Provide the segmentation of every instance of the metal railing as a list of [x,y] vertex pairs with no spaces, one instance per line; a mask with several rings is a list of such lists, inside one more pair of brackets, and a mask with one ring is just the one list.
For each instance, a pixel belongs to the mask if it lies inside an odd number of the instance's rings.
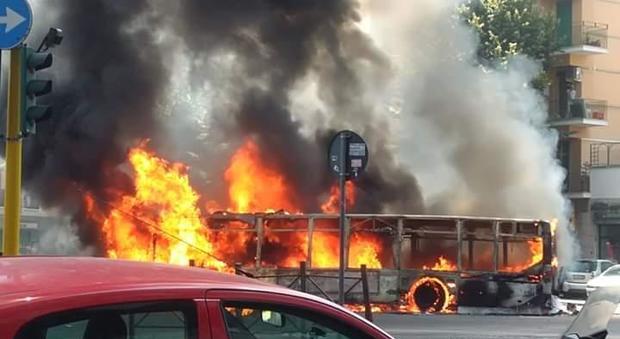
[[583,46],[589,46],[602,48],[606,49],[608,45],[608,24],[585,21],[572,26],[572,33],[571,46],[564,46],[562,47]]
[[590,119],[594,120],[607,121],[607,115],[608,107],[607,102],[603,100],[599,100],[578,98],[579,99],[573,99],[568,101],[568,112],[562,114],[561,118],[566,119]]
[[[249,272],[245,271],[240,263],[235,264],[235,274],[244,276],[255,279],[291,278],[293,279],[286,287],[296,289],[307,293],[309,290],[308,285],[313,286],[323,298],[335,302],[326,291],[325,292],[314,279],[338,279],[338,276],[315,274],[309,274],[306,261],[299,262],[299,269],[298,273],[290,274],[256,275]],[[368,282],[367,265],[360,265],[360,277],[350,277],[345,276],[345,280],[352,280],[353,284],[344,292],[345,297],[351,293],[358,285],[362,284],[362,293],[365,318],[372,322],[373,320],[372,310],[370,302],[370,295]]]
[[575,175],[571,175],[569,174],[565,183],[564,187],[565,193],[590,193],[591,189],[590,180],[590,174],[586,169],[582,169],[580,173]]
[[594,143],[590,145],[590,167],[595,168],[616,167],[620,166],[620,142],[609,142],[605,143]]

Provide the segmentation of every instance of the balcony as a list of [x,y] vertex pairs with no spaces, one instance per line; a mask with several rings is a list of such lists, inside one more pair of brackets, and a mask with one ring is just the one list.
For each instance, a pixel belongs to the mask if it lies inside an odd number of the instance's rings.
[[564,111],[549,120],[549,125],[552,127],[560,127],[564,126],[579,127],[587,127],[606,126],[608,125],[607,114],[607,102],[603,100],[598,100],[584,99],[580,98],[580,99],[569,100],[567,107]]
[[594,143],[590,144],[590,167],[594,169],[599,168],[620,168],[620,141],[616,142],[604,142]]
[[587,172],[582,170],[582,172],[577,175],[569,175],[565,183],[564,188],[565,194],[568,198],[573,199],[587,199],[591,198],[590,176]]
[[583,22],[573,26],[570,38],[565,37],[559,39],[571,42],[562,47],[559,54],[608,54],[608,25],[606,24],[594,22]]

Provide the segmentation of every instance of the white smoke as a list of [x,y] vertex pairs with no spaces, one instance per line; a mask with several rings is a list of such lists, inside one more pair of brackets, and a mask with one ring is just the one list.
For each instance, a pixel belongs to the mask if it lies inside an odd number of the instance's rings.
[[69,218],[65,217],[58,217],[56,223],[43,228],[38,242],[33,250],[34,254],[45,255],[59,255],[82,256],[89,256],[94,255],[95,251],[94,248],[88,247],[84,247],[78,237],[76,227],[70,224]]
[[555,158],[558,134],[546,126],[547,112],[545,99],[527,84],[540,70],[539,65],[523,57],[517,57],[510,61],[506,71],[484,69],[475,62],[478,39],[474,32],[457,18],[455,10],[460,2],[451,0],[386,1],[382,0],[368,0],[363,2],[363,20],[361,25],[392,58],[399,68],[396,83],[400,93],[395,94],[400,99],[397,117],[400,128],[393,140],[399,145],[401,161],[406,162],[419,181],[429,213],[554,219],[560,219],[558,253],[561,261],[566,262],[575,256],[575,243],[569,229],[570,204],[561,193],[565,173]]

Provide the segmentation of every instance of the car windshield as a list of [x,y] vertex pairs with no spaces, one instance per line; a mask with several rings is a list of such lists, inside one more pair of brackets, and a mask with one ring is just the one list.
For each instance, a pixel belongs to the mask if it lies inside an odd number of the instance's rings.
[[592,272],[596,270],[596,262],[590,261],[577,261],[569,267],[569,270],[573,272]]

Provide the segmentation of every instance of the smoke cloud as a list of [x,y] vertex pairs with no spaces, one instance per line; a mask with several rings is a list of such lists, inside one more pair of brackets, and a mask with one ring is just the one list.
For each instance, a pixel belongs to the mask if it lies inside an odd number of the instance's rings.
[[105,203],[121,192],[132,192],[131,181],[124,168],[127,149],[143,139],[150,139],[149,146],[171,159],[189,162],[195,184],[210,196],[221,198],[223,169],[231,153],[247,138],[255,139],[268,163],[283,174],[296,193],[292,198],[306,211],[316,211],[336,179],[327,170],[327,143],[335,131],[346,128],[355,130],[368,140],[373,159],[367,173],[359,182],[360,198],[355,210],[367,212],[421,212],[423,204],[415,177],[395,160],[387,142],[392,127],[384,115],[388,108],[378,99],[384,96],[392,71],[390,61],[358,27],[360,13],[357,1],[270,1],[248,0],[237,2],[209,1],[134,1],[126,3],[103,1],[52,0],[35,2],[35,15],[41,15],[39,31],[46,32],[46,26],[63,27],[66,39],[56,53],[54,95],[49,99],[57,109],[53,119],[41,125],[36,137],[27,141],[24,162],[26,187],[38,194],[47,207],[57,207],[73,216],[81,240],[87,245],[101,246],[99,229],[86,218],[85,193],[89,192],[100,210],[108,209]]
[[35,0],[35,14],[41,18],[35,31],[45,32],[50,25],[64,28],[66,40],[56,52],[54,102],[56,113],[52,120],[41,125],[37,136],[26,143],[25,176],[26,186],[39,194],[47,206],[58,207],[73,216],[81,242],[100,247],[99,229],[85,218],[84,193],[89,192],[101,203],[120,191],[131,192],[131,181],[124,168],[127,149],[143,139],[150,139],[150,146],[167,157],[190,164],[193,184],[209,198],[224,201],[223,171],[232,152],[248,138],[254,139],[268,163],[283,174],[296,193],[292,198],[304,211],[315,212],[336,179],[328,172],[326,148],[331,136],[340,129],[353,129],[369,142],[370,166],[357,184],[359,191],[355,212],[430,213],[561,219],[561,259],[571,258],[573,245],[568,228],[569,203],[562,197],[561,187],[565,174],[555,159],[556,133],[545,127],[546,109],[543,97],[526,85],[539,66],[524,58],[514,58],[506,71],[486,70],[475,63],[476,36],[455,17],[456,0],[387,1],[383,0],[297,1],[246,0],[238,1],[190,0],[175,2],[167,1]]
[[[230,3],[215,1],[187,1],[180,4],[179,12],[182,19],[176,27],[193,59],[193,83],[206,83],[216,97],[211,118],[218,122],[213,128],[226,130],[225,137],[228,143],[234,134],[240,138],[255,137],[265,159],[284,175],[296,190],[298,196],[292,197],[306,211],[317,211],[321,195],[328,191],[334,180],[326,170],[326,152],[329,139],[338,129],[349,128],[358,131],[369,141],[372,154],[377,156],[367,174],[361,179],[359,186],[368,198],[357,202],[355,209],[362,211],[408,210],[421,211],[421,197],[414,177],[399,167],[384,148],[384,135],[389,134],[389,128],[383,127],[385,108],[377,104],[376,98],[385,90],[380,86],[388,81],[391,70],[389,61],[358,28],[359,13],[356,1],[248,1]],[[215,64],[227,72],[213,77],[203,71],[205,66]],[[305,93],[306,104],[300,104],[299,91]],[[210,66],[208,72],[213,71],[216,67]]]
[[[34,32],[46,33],[49,26],[62,28],[66,37],[61,47],[55,50],[53,95],[48,99],[54,106],[55,113],[51,120],[41,124],[35,137],[26,140],[24,151],[24,182],[27,189],[38,194],[46,207],[56,207],[74,216],[80,238],[87,245],[99,245],[99,229],[80,217],[84,201],[84,192],[91,192],[95,197],[105,202],[112,189],[131,191],[131,180],[116,167],[125,161],[128,146],[138,139],[156,135],[159,127],[154,112],[167,74],[150,31],[131,26],[138,16],[149,9],[149,3],[142,1],[123,2],[66,0],[48,0],[35,3],[35,16],[42,18]],[[35,45],[42,37],[34,35],[31,44]]]
[[370,0],[364,3],[368,17],[366,24],[371,35],[379,40],[382,49],[394,56],[399,67],[398,93],[403,98],[400,103],[399,158],[406,162],[419,181],[430,213],[466,215],[560,219],[558,256],[565,261],[576,255],[569,225],[570,205],[561,192],[565,173],[555,158],[558,138],[557,132],[546,127],[547,111],[545,99],[527,84],[540,70],[539,65],[520,56],[511,60],[506,70],[492,70],[481,67],[476,61],[477,36],[454,15],[458,1],[446,0],[428,0],[408,2]]

